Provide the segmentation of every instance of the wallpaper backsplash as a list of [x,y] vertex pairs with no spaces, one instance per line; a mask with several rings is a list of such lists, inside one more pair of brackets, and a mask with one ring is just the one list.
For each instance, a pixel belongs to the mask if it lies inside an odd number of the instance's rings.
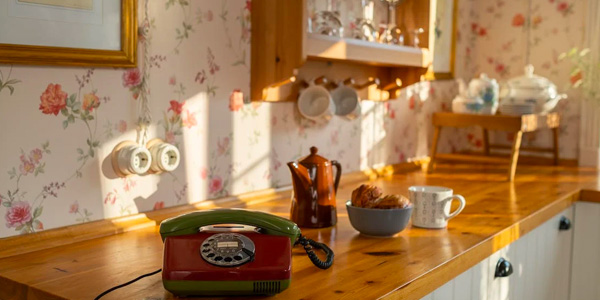
[[[290,175],[285,163],[308,154],[310,145],[319,147],[321,155],[341,162],[345,173],[373,166],[395,163],[427,155],[431,138],[430,119],[433,112],[448,109],[457,91],[454,81],[423,82],[404,89],[399,100],[384,102],[363,101],[361,118],[351,121],[336,117],[328,125],[315,125],[301,118],[293,103],[248,103],[250,76],[250,22],[251,2],[243,0],[199,1],[149,1],[149,20],[144,20],[143,1],[140,1],[140,24],[148,34],[140,36],[139,49],[140,67],[133,69],[94,69],[0,65],[0,138],[4,141],[0,159],[0,214],[5,217],[0,226],[0,238],[106,218],[121,216],[245,192],[290,184]],[[542,22],[525,20],[522,26],[506,25],[515,23],[514,14],[524,14],[522,0],[485,1],[485,5],[475,5],[475,0],[460,0],[459,37],[457,44],[457,74],[468,79],[482,70],[501,79],[519,74],[524,61],[523,26],[537,26],[538,42],[533,48],[532,62],[538,67],[537,72],[557,82],[568,81],[568,68],[560,66],[554,59],[558,53],[580,43],[581,1],[569,1],[567,9],[562,9],[561,1],[535,0]],[[183,157],[179,168],[174,173],[116,178],[110,167],[110,151],[122,140],[136,140],[136,123],[144,64],[148,67],[150,104],[153,118],[150,137],[158,137],[178,146]],[[559,109],[568,120],[561,133],[561,153],[566,157],[575,157],[577,126],[577,101],[563,102]],[[442,135],[441,151],[458,151],[467,147],[480,148],[482,142],[477,130],[449,130]],[[545,136],[541,134],[529,142],[544,142]]]

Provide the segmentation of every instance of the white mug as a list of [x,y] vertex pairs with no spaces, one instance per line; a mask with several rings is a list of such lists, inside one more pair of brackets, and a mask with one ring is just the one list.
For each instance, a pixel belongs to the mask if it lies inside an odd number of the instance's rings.
[[297,104],[301,115],[306,118],[310,119],[317,122],[326,122],[330,120],[335,112],[335,105],[328,90],[322,86],[313,84],[301,91]]
[[[459,195],[453,195],[453,190],[445,187],[431,186],[411,186],[409,189],[410,199],[413,204],[412,224],[417,227],[430,228],[443,228],[447,227],[448,220],[456,216],[464,209],[466,202],[463,196]],[[458,200],[460,204],[457,210],[450,214],[451,203],[454,199]]]
[[346,85],[339,85],[336,89],[332,91],[331,95],[336,108],[335,114],[341,116],[345,117],[350,120],[356,119],[360,114],[360,98],[356,90]]

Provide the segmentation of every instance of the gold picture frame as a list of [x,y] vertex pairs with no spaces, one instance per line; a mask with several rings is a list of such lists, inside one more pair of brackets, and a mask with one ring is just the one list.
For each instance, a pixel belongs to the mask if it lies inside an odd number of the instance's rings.
[[[457,31],[458,8],[458,0],[448,0],[452,2],[452,19],[451,21],[452,27],[450,30],[451,34],[450,57],[449,59],[450,69],[448,72],[436,72],[432,69],[433,67],[431,65],[425,76],[425,80],[449,80],[455,78],[455,69],[456,47]],[[434,18],[436,16],[431,16]]]
[[21,45],[11,44],[0,44],[0,63],[7,64],[70,66],[125,67],[135,67],[137,64],[137,0],[121,0],[121,50],[88,49],[45,46]]

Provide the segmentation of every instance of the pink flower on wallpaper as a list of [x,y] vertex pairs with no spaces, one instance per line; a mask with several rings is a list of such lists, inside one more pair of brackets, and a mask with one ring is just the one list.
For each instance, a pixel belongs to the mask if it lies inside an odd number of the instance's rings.
[[169,102],[170,106],[168,110],[166,111],[173,111],[176,115],[180,115],[182,113],[185,102],[179,103],[178,101],[174,100],[170,100]]
[[409,98],[409,109],[414,110],[415,108],[416,103],[415,98],[415,96],[414,95]]
[[44,230],[44,227],[42,222],[38,220],[37,219],[34,223],[35,226],[34,229],[39,231],[40,230]]
[[573,86],[576,87],[580,85],[582,81],[583,77],[583,75],[581,71],[577,71],[576,73],[570,76],[570,81]]
[[277,116],[273,115],[271,118],[271,124],[272,126],[276,126],[278,121],[277,118]]
[[220,70],[220,67],[216,64],[215,59],[215,57],[210,47],[208,47],[207,53],[207,57],[209,65],[209,71],[211,75],[213,75],[218,71]]
[[20,157],[21,163],[19,167],[19,169],[22,175],[26,175],[34,172],[35,168],[35,164],[29,159],[24,156],[26,155],[21,155]]
[[31,209],[29,202],[19,201],[15,201],[7,211],[5,216],[6,224],[7,228],[14,228],[23,225],[32,220]]
[[476,23],[471,23],[471,30],[474,32],[476,32],[478,28],[478,24]]
[[208,10],[205,14],[204,16],[207,21],[210,22],[214,19],[214,15],[212,11],[213,10]]
[[448,111],[450,110],[447,104],[448,103],[442,102],[441,105],[441,110],[444,111]]
[[482,145],[482,141],[481,139],[477,139],[474,143],[475,147],[480,148]]
[[137,86],[142,83],[142,78],[140,70],[137,68],[132,68],[134,69],[129,69],[124,72],[122,76],[123,86],[129,88]]
[[251,28],[250,30],[249,26],[244,26],[242,27],[241,40],[245,41],[249,41],[251,33]]
[[208,171],[206,167],[202,167],[200,170],[200,177],[204,180],[206,179],[208,175]]
[[117,193],[115,189],[114,191],[109,192],[104,199],[104,203],[114,205],[116,202],[117,197]]
[[220,138],[217,142],[217,152],[218,156],[221,156],[225,154],[228,150],[230,141],[228,137],[224,137],[221,141]]
[[231,93],[229,99],[229,107],[230,111],[238,111],[243,107],[244,103],[244,96],[240,89],[234,89]]
[[205,70],[201,70],[203,71],[198,72],[195,78],[195,81],[199,83],[199,84],[203,84],[205,81],[207,79]]
[[219,192],[222,190],[223,186],[223,182],[220,176],[216,176],[212,178],[209,183],[209,190],[210,194],[214,194]]
[[478,35],[481,36],[486,36],[487,34],[487,29],[486,29],[482,27],[480,29],[479,27]]
[[396,113],[394,109],[391,109],[389,113],[390,120],[391,119],[395,119],[395,117]]
[[539,16],[535,16],[532,21],[534,27],[538,26],[543,20],[543,18],[542,17],[538,15]]
[[84,94],[82,105],[82,109],[91,112],[96,108],[99,107],[100,103],[99,99],[94,93]]
[[115,125],[115,129],[119,132],[122,133],[126,132],[127,128],[127,122],[125,120],[121,120]]
[[164,202],[162,201],[158,201],[154,204],[153,209],[153,210],[157,210],[165,208],[164,207]]
[[126,192],[128,192],[136,186],[137,182],[133,180],[128,178],[124,178],[123,181],[123,190]]
[[331,145],[338,145],[339,143],[339,134],[338,130],[333,130],[335,131],[332,131],[330,138]]
[[196,118],[195,113],[190,113],[190,111],[189,110],[185,110],[183,114],[182,122],[183,126],[188,127],[186,128],[191,128],[197,125],[197,121]]
[[512,20],[512,26],[517,27],[522,27],[525,23],[525,17],[520,13],[517,14],[516,13]]
[[252,6],[251,4],[251,0],[246,0],[246,2],[245,9],[247,9],[250,13],[251,11]]
[[79,203],[77,201],[73,202],[70,206],[69,213],[74,214],[79,212]]
[[495,71],[500,74],[505,74],[506,70],[506,66],[502,63],[498,63],[497,65],[496,63]]
[[62,109],[66,107],[66,101],[68,94],[63,91],[60,84],[49,84],[45,90],[40,97],[41,102],[38,108],[45,114],[52,114],[57,115]]
[[175,142],[175,134],[171,131],[167,131],[165,134],[165,140],[167,143],[174,144]]
[[169,79],[169,85],[174,86],[175,86],[177,82],[176,83],[176,78],[175,76],[171,76]]
[[29,155],[30,159],[34,164],[38,164],[43,157],[43,153],[41,149],[37,148],[32,150],[31,150]]
[[564,1],[560,2],[557,6],[557,10],[560,12],[564,12],[569,8],[569,4],[567,2]]
[[468,133],[467,136],[468,141],[472,141],[474,139],[474,135],[472,133]]

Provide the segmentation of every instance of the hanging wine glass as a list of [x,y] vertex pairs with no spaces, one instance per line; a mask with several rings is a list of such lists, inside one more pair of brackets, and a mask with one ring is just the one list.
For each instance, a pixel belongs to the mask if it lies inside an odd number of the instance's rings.
[[423,28],[418,28],[413,30],[412,29],[413,39],[412,43],[413,47],[415,47],[419,48],[420,44],[420,42],[419,35],[425,32]]
[[363,12],[362,17],[356,19],[355,24],[356,25],[352,32],[352,38],[359,39],[373,42],[378,41],[379,33],[373,25],[374,4],[373,0],[360,0]]
[[396,7],[404,0],[380,0],[385,3],[386,3],[388,7],[387,18],[387,24],[384,31],[381,35],[379,39],[380,43],[391,44],[404,45],[405,41],[405,32],[399,28],[396,24]]
[[309,32],[313,33],[317,33],[330,36],[334,36],[343,37],[343,28],[342,23],[340,20],[340,15],[335,4],[334,0],[327,0],[326,10],[320,11],[316,13],[312,19],[309,19]]

